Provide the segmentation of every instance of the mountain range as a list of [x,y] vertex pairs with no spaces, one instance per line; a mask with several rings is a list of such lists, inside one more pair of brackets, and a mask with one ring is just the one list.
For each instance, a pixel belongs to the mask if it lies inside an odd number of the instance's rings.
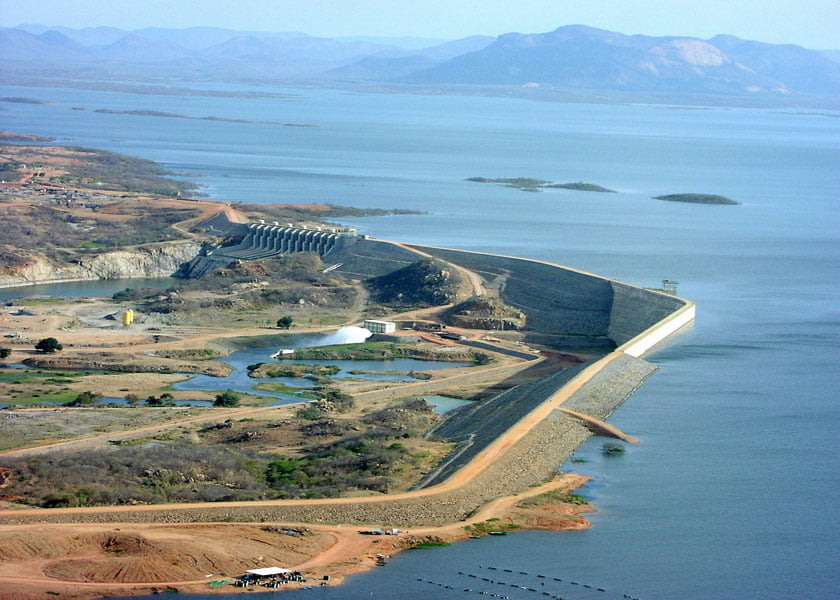
[[166,79],[283,84],[378,85],[424,89],[491,87],[495,89],[537,90],[635,95],[660,93],[740,99],[840,99],[840,51],[824,51],[744,40],[730,35],[719,35],[707,40],[690,37],[629,35],[578,25],[564,26],[550,32],[532,34],[510,33],[497,37],[473,36],[454,41],[408,38],[319,38],[296,32],[271,33],[200,27],[179,30],[154,28],[131,31],[105,27],[81,29],[27,25],[0,29],[0,74],[5,80],[72,78],[104,81],[115,80],[161,81]]

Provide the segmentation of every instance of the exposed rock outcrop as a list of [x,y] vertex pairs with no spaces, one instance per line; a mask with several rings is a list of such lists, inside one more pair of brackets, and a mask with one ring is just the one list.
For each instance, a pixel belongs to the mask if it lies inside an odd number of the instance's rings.
[[462,280],[461,275],[448,264],[438,259],[424,258],[405,267],[382,276],[368,279],[366,284],[375,300],[383,304],[402,307],[431,305],[436,306],[447,304],[456,300]]
[[526,316],[522,311],[507,305],[501,300],[497,298],[484,296],[476,296],[454,306],[444,314],[444,321],[452,326],[477,329],[504,330],[519,330],[525,327]]
[[179,243],[157,244],[143,246],[132,249],[101,253],[90,257],[83,257],[72,263],[58,264],[37,256],[24,265],[0,274],[0,287],[7,287],[38,283],[46,283],[73,280],[86,280],[170,276],[199,253],[200,247],[198,243],[189,241]]

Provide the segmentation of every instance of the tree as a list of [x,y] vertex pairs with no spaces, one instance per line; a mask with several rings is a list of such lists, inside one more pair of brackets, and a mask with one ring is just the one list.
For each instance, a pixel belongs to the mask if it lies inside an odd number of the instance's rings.
[[56,338],[52,337],[48,337],[40,340],[36,343],[35,348],[37,351],[45,353],[52,353],[59,350],[62,350],[63,346]]
[[288,329],[293,325],[293,320],[291,316],[284,316],[277,320],[276,327],[283,329]]
[[125,395],[125,399],[128,405],[132,406],[136,406],[142,399],[136,394],[130,393]]
[[214,406],[219,407],[233,407],[238,405],[239,401],[239,397],[230,390],[228,390],[223,393],[219,394],[215,396]]
[[164,404],[163,400],[153,395],[149,395],[145,400],[145,403],[149,406],[158,407]]
[[79,394],[74,400],[69,403],[69,406],[87,406],[95,404],[98,399],[102,398],[102,395],[98,393],[90,391],[84,391]]
[[0,349],[0,359],[4,359],[9,357],[11,353],[11,349],[3,347],[1,348]]

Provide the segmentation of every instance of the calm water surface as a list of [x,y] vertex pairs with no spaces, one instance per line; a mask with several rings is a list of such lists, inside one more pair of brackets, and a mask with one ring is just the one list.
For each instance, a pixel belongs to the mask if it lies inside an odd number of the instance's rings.
[[[840,114],[824,112],[554,104],[502,99],[358,94],[305,90],[288,99],[177,98],[52,89],[6,88],[2,95],[38,97],[53,105],[7,105],[0,117],[4,129],[57,137],[63,142],[106,148],[157,160],[194,178],[215,200],[256,202],[330,202],[360,206],[423,209],[430,214],[353,220],[353,224],[373,236],[550,260],[643,285],[654,285],[665,277],[680,280],[680,293],[698,302],[695,326],[647,358],[662,367],[610,420],[643,441],[616,460],[601,458],[594,439],[578,451],[591,462],[565,466],[594,476],[585,492],[599,505],[592,530],[575,533],[528,532],[400,555],[386,568],[355,577],[341,588],[284,593],[281,598],[471,598],[458,571],[482,574],[481,565],[495,565],[604,587],[604,593],[566,586],[548,590],[567,598],[635,596],[646,599],[703,598],[834,599],[840,586],[838,495],[840,491],[840,427],[838,351],[840,347]],[[589,181],[618,190],[620,194],[592,194],[562,190],[532,193],[463,181],[472,176],[542,178],[557,181]],[[314,124],[312,129],[97,114],[95,108],[158,110],[192,115]],[[706,206],[655,201],[650,196],[681,192],[721,193],[743,202],[741,206]],[[508,589],[510,599],[536,598],[532,591]],[[453,585],[454,591],[419,581],[418,577]]]

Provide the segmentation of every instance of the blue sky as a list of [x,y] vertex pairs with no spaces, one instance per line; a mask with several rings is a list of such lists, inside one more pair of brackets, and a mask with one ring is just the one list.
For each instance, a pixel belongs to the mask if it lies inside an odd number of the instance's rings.
[[525,33],[545,32],[566,24],[584,24],[629,34],[664,35],[688,35],[705,38],[721,33],[772,43],[792,43],[818,49],[840,49],[840,0],[317,0],[0,0],[0,26],[13,26],[23,23],[36,23],[77,28],[103,25],[132,29],[154,26],[176,28],[195,26],[214,26],[235,29],[270,31],[298,31],[317,36],[411,36],[454,39],[474,34],[493,35],[514,31]]

